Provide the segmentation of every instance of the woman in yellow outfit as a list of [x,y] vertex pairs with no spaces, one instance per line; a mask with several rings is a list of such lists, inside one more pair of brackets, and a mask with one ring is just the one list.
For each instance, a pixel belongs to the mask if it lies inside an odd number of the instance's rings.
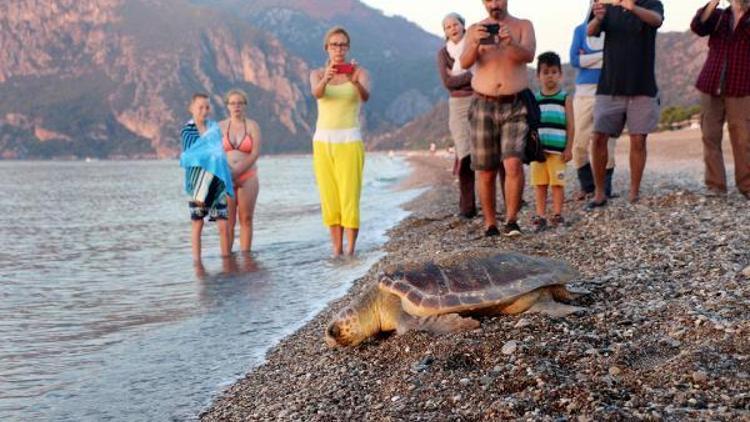
[[345,234],[348,242],[347,255],[354,255],[360,221],[359,206],[364,164],[364,146],[360,129],[359,119],[360,105],[369,99],[370,83],[368,72],[354,61],[346,62],[350,46],[350,37],[343,28],[335,27],[328,31],[324,39],[324,46],[329,58],[326,67],[314,70],[310,77],[312,93],[317,99],[318,109],[318,118],[313,143],[313,156],[315,173],[320,193],[323,221],[330,229],[334,257],[343,254],[343,239]]

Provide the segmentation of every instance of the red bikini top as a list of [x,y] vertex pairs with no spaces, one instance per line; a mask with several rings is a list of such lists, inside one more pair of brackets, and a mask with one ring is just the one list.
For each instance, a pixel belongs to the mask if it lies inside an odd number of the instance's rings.
[[244,122],[244,135],[240,144],[236,148],[230,140],[229,135],[230,132],[231,120],[228,124],[226,132],[224,133],[223,142],[223,147],[225,151],[237,150],[244,153],[251,153],[253,149],[253,139],[247,131],[246,122]]

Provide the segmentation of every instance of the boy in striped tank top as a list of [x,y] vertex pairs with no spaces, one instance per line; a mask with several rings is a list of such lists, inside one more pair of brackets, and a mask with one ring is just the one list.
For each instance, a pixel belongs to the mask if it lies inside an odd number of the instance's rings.
[[537,74],[541,88],[536,94],[536,98],[540,106],[541,112],[541,123],[539,129],[540,140],[545,151],[546,159],[545,163],[531,162],[531,185],[535,188],[536,214],[532,221],[535,231],[539,232],[544,230],[548,227],[546,206],[548,190],[551,186],[552,196],[553,216],[550,223],[555,226],[564,224],[564,220],[562,216],[566,173],[566,163],[572,159],[572,148],[574,136],[574,120],[572,99],[562,88],[562,68],[560,56],[553,52],[545,52],[538,57]]

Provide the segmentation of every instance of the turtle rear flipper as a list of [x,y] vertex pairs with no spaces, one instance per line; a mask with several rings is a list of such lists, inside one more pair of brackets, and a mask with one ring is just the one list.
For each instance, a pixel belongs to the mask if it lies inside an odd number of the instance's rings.
[[462,317],[458,314],[454,313],[424,317],[416,317],[403,313],[401,316],[397,329],[398,334],[402,334],[408,331],[424,331],[436,334],[444,334],[472,330],[478,328],[480,325],[479,321],[469,317]]

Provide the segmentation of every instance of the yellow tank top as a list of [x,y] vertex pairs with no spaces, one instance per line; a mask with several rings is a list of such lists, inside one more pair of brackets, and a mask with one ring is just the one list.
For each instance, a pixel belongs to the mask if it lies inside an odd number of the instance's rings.
[[354,84],[349,82],[337,85],[327,85],[323,97],[317,100],[318,110],[317,129],[329,130],[334,129],[345,129],[360,128],[359,118],[361,99],[358,91]]

